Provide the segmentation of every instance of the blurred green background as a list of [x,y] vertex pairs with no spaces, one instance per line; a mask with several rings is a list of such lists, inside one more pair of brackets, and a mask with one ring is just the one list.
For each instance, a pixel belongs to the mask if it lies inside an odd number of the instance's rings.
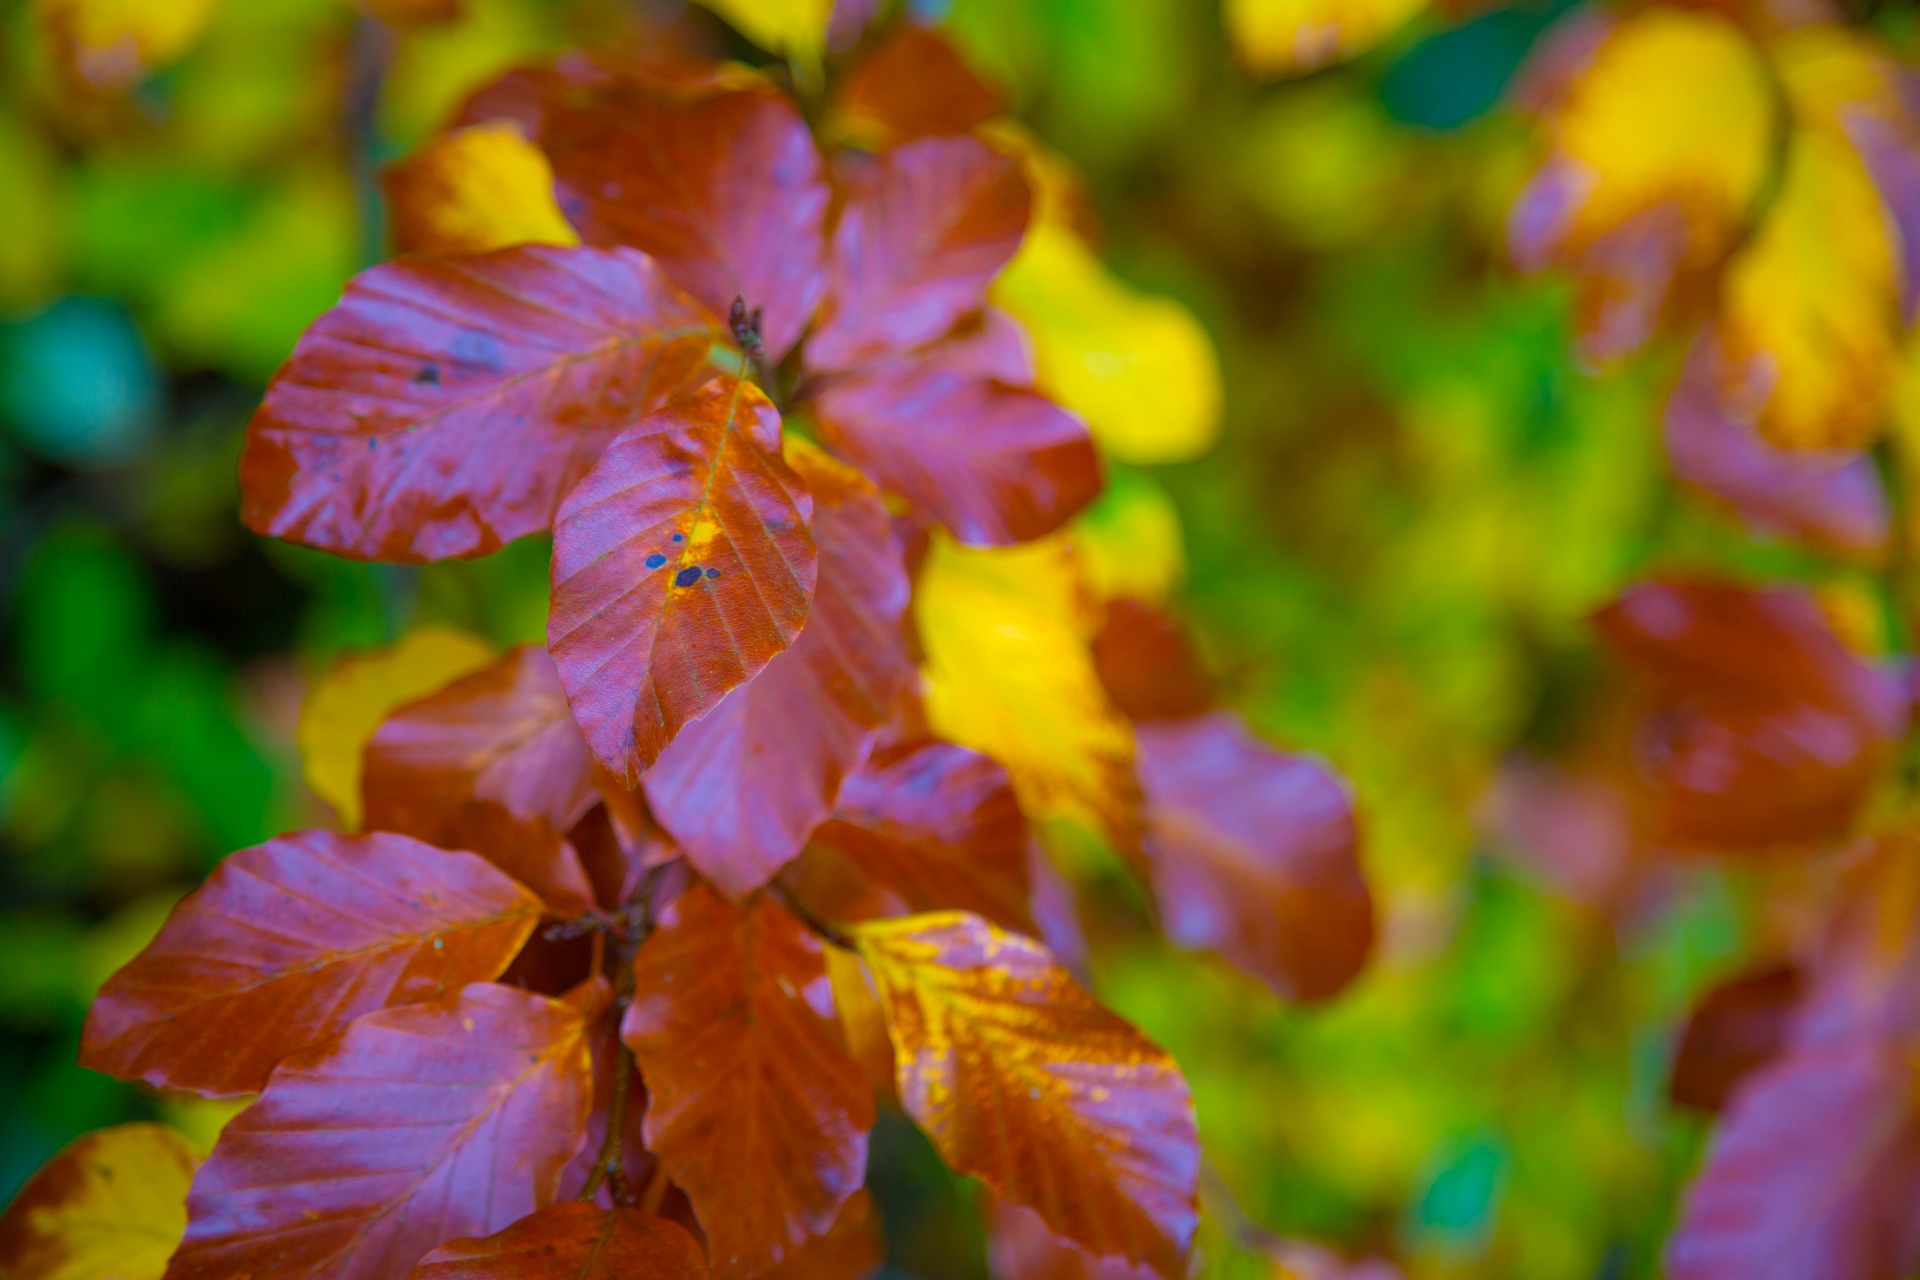
[[[1630,579],[1662,563],[1715,564],[1807,579],[1841,602],[1868,590],[1854,572],[1760,540],[1671,489],[1659,454],[1658,407],[1672,351],[1596,380],[1571,363],[1566,289],[1518,277],[1501,262],[1505,211],[1530,155],[1526,128],[1501,102],[1516,68],[1564,4],[1425,18],[1357,64],[1264,86],[1234,70],[1214,5],[1203,0],[959,0],[917,7],[950,26],[1036,132],[1082,168],[1106,259],[1125,280],[1186,302],[1218,346],[1228,395],[1223,444],[1204,460],[1120,477],[1171,494],[1183,522],[1189,572],[1178,597],[1241,710],[1277,742],[1322,752],[1355,780],[1384,928],[1370,973],[1326,1009],[1294,1010],[1212,959],[1182,955],[1100,915],[1119,887],[1093,885],[1094,971],[1103,995],[1175,1052],[1195,1085],[1207,1149],[1248,1215],[1269,1228],[1397,1258],[1414,1277],[1606,1278],[1647,1275],[1705,1125],[1664,1101],[1672,1038],[1690,997],[1749,957],[1759,926],[1748,890],[1710,869],[1673,874],[1629,909],[1599,909],[1500,845],[1480,820],[1503,761],[1517,750],[1552,752],[1606,684],[1583,617]],[[236,522],[234,468],[243,421],[299,332],[385,244],[374,168],[404,153],[493,71],[675,8],[604,0],[474,0],[458,25],[388,37],[337,0],[227,2],[192,52],[107,107],[63,95],[26,2],[0,3],[0,601],[0,1194],[9,1195],[55,1148],[88,1128],[155,1114],[208,1134],[218,1109],[165,1102],[72,1065],[90,995],[224,852],[329,816],[302,784],[291,741],[303,689],[332,656],[440,620],[510,642],[544,633],[546,546],[533,539],[483,561],[414,569],[350,564],[253,538]],[[897,1272],[939,1279],[985,1274],[967,1194],[897,1116],[875,1134],[875,1180]],[[353,83],[355,41],[381,40],[378,96]],[[1253,1275],[1219,1235],[1203,1237],[1210,1266]],[[696,15],[728,50],[758,58],[712,18]],[[1905,16],[1888,9],[1878,22],[1906,49]]]

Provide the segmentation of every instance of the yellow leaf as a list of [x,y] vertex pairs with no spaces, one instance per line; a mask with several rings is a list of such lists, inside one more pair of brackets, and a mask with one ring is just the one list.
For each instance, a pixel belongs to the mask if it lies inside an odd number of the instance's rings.
[[1139,472],[1123,471],[1110,474],[1101,496],[1072,523],[1069,536],[1080,553],[1092,592],[1103,600],[1123,597],[1157,603],[1165,601],[1184,575],[1185,562],[1179,513],[1166,493],[1152,480]]
[[516,123],[502,120],[461,128],[439,135],[384,175],[396,251],[448,254],[481,253],[518,244],[578,245],[580,239],[561,213],[553,194],[553,174],[545,155],[522,135]]
[[1210,449],[1218,434],[1221,402],[1220,372],[1210,339],[1193,315],[1177,302],[1140,293],[1113,276],[1072,231],[1048,222],[1035,222],[1015,258],[993,286],[992,300],[1022,322],[1033,339],[1039,389],[1084,416],[1097,443],[1110,456],[1128,463],[1151,464],[1191,459]]
[[345,828],[358,828],[361,815],[360,785],[364,751],[374,732],[393,710],[426,696],[491,662],[494,649],[484,641],[448,627],[428,626],[415,629],[391,647],[342,659],[308,692],[296,735],[307,779],[314,792],[335,807]]
[[1380,43],[1426,7],[1426,0],[1226,0],[1225,19],[1236,56],[1250,71],[1266,76],[1295,75],[1357,55]]
[[118,89],[133,83],[151,69],[179,57],[201,32],[214,12],[218,0],[37,0],[36,11],[60,54],[65,69],[86,85],[96,89]]
[[1106,698],[1087,649],[1098,623],[1072,547],[1059,536],[1004,549],[967,549],[936,533],[925,562],[915,600],[916,618],[927,656],[924,672],[927,716],[936,735],[991,755],[1008,769],[1018,798],[1029,816],[1070,819],[1103,831],[1118,847],[1130,848],[1137,838],[1138,793],[1132,770],[1133,744],[1130,726]]
[[181,1134],[157,1124],[127,1124],[87,1134],[57,1153],[21,1191],[0,1220],[0,1274],[11,1280],[159,1280],[186,1227],[186,1193],[201,1157]]
[[1185,1275],[1184,1258],[1195,1224],[1194,1193],[1199,1157],[1189,1090],[1173,1059],[1083,990],[1043,946],[967,913],[950,911],[856,925],[852,938],[875,983],[896,1057],[896,1081],[902,1104],[955,1171],[978,1177],[1000,1198],[1035,1210],[1051,1229],[1099,1256],[1125,1257],[1171,1276]]
[[1776,46],[1776,60],[1796,112],[1784,174],[1756,235],[1729,266],[1717,327],[1729,397],[1773,442],[1794,448],[1860,447],[1883,426],[1896,375],[1899,340],[1899,252],[1889,215],[1865,165],[1848,138],[1843,117],[1855,112],[1899,113],[1889,69],[1868,46],[1839,28],[1817,27],[1785,35]]
[[697,0],[705,7],[713,11],[761,48],[804,64],[816,64],[820,58],[833,8],[833,0]]
[[1603,40],[1580,75],[1550,105],[1543,124],[1549,152],[1519,200],[1512,222],[1515,257],[1529,269],[1555,263],[1581,275],[1581,328],[1589,357],[1614,360],[1638,348],[1652,333],[1676,274],[1715,266],[1741,235],[1770,166],[1776,109],[1761,54],[1729,19],[1702,11],[1654,8],[1620,22]]
[[465,14],[465,0],[360,0],[361,7],[373,16],[394,26],[407,27],[448,23],[459,20]]

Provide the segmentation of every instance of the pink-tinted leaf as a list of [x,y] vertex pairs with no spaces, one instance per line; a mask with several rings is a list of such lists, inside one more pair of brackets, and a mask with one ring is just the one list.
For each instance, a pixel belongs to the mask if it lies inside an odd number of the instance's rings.
[[561,1171],[583,1141],[592,1091],[585,1022],[571,1004],[482,982],[446,1002],[385,1010],[359,1018],[338,1041],[280,1065],[257,1102],[226,1127],[190,1193],[188,1232],[167,1273],[168,1280],[235,1280],[247,1276],[288,1280],[392,1280],[446,1239],[493,1234],[552,1202]]
[[637,956],[635,996],[622,1028],[650,1088],[645,1139],[690,1199],[706,1234],[715,1275],[745,1277],[766,1270],[832,1227],[863,1179],[874,1104],[860,1066],[849,1054],[835,1016],[820,941],[783,909],[761,895],[738,907],[698,883],[676,901]]
[[473,853],[442,851],[401,835],[305,832],[231,854],[174,912],[151,944],[107,982],[89,1014],[80,1061],[93,1069],[163,1087],[226,1096],[258,1092],[281,1059],[340,1033],[356,1016],[390,1005],[427,1001],[502,972],[539,921],[540,901]]
[[1149,806],[1149,855],[1165,933],[1177,946],[1213,950],[1290,998],[1317,1000],[1333,995],[1360,971],[1371,949],[1375,931],[1372,899],[1357,860],[1358,835],[1349,785],[1316,759],[1282,753],[1252,739],[1234,715],[1220,713],[1196,719],[1145,723],[1137,731],[1139,772]]
[[525,245],[470,259],[405,259],[373,268],[352,281],[340,303],[309,328],[249,425],[240,471],[245,522],[256,531],[359,559],[418,561],[482,555],[513,539],[549,528],[561,501],[615,435],[655,408],[701,370],[715,337],[712,319],[665,281],[647,258],[631,251]]
[[436,1248],[409,1273],[409,1280],[704,1280],[709,1273],[699,1246],[685,1230],[666,1219],[623,1207],[608,1211],[577,1200],[550,1206],[487,1238],[453,1240]]
[[718,380],[628,429],[610,445],[593,471],[568,497],[555,524],[549,646],[574,713],[594,756],[631,786],[688,721],[712,711],[730,690],[748,681],[798,636],[814,592],[816,568],[811,499],[802,480],[780,456],[780,417],[761,391],[742,380]]
[[994,1280],[1152,1280],[1157,1274],[1152,1268],[1117,1257],[1099,1257],[1051,1231],[1039,1214],[1030,1209],[987,1197],[983,1216],[988,1230],[988,1261]]
[[805,627],[789,649],[674,738],[641,781],[652,811],[702,874],[736,897],[760,887],[801,851],[810,833],[829,816],[846,776],[858,767],[915,671],[902,626],[910,589],[883,502],[862,476],[813,450],[798,448],[789,455],[814,496],[814,538],[818,548],[818,589]]
[[925,138],[869,160],[849,154],[839,175],[843,194],[832,240],[831,283],[820,318],[807,347],[808,365],[817,369],[848,369],[880,356],[908,351],[942,337],[963,317],[985,305],[987,286],[1018,248],[1027,227],[1032,197],[1017,161],[968,136]]
[[556,192],[562,209],[589,244],[632,245],[655,258],[670,278],[723,316],[736,297],[764,313],[762,334],[771,360],[779,361],[798,339],[826,290],[823,226],[830,195],[810,130],[789,99],[767,90],[673,92],[624,80],[545,102],[540,137],[556,174]]

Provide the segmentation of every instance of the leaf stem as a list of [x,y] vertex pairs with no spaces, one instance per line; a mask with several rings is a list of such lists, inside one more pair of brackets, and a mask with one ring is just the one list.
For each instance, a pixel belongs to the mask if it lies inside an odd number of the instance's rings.
[[856,951],[858,947],[849,935],[819,918],[784,884],[777,880],[767,885],[767,892],[811,931],[823,940],[843,950]]

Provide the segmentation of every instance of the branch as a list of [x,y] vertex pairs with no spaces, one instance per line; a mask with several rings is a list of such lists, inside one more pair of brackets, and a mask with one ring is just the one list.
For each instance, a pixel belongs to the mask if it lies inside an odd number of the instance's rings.
[[[633,901],[624,909],[625,920],[612,926],[613,945],[605,951],[615,991],[614,1003],[607,1016],[614,1019],[616,1064],[607,1126],[599,1152],[579,1199],[592,1202],[602,1185],[610,1184],[615,1201],[629,1204],[632,1198],[619,1162],[631,1091],[631,1080],[637,1068],[631,1050],[617,1031],[634,997],[636,953],[655,927],[654,898],[667,868],[657,866],[648,873]],[[596,934],[596,944],[606,934]]]

